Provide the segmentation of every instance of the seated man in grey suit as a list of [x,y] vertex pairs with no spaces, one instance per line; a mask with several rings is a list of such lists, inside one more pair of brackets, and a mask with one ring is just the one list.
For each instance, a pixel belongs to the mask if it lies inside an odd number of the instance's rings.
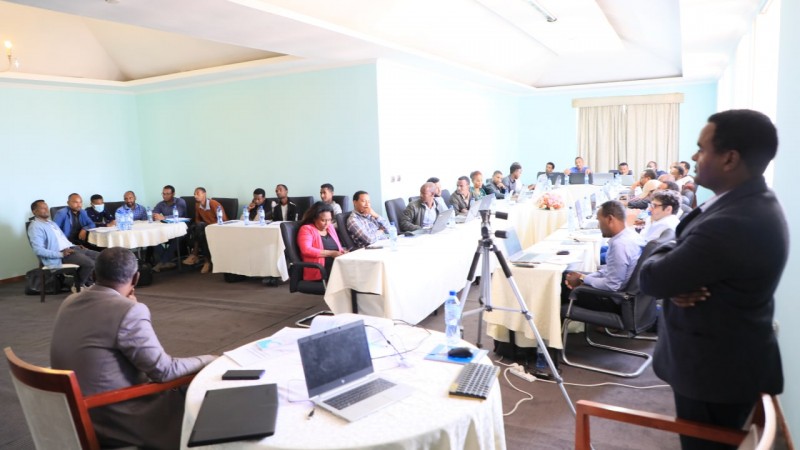
[[402,232],[418,230],[422,228],[431,227],[438,217],[439,211],[435,202],[434,197],[436,190],[436,185],[431,182],[425,182],[420,189],[420,198],[409,203],[399,218],[399,227]]
[[[164,382],[197,372],[216,357],[209,355],[181,358],[174,358],[165,352],[153,329],[149,310],[146,305],[137,302],[133,289],[139,278],[137,259],[130,250],[119,247],[104,249],[97,258],[95,268],[95,285],[69,297],[62,303],[55,320],[50,350],[51,366],[55,369],[74,370],[84,396],[127,387],[149,381]],[[159,394],[92,409],[90,415],[102,447],[130,445],[147,448],[172,449],[179,447],[185,397],[183,391],[173,390]]]

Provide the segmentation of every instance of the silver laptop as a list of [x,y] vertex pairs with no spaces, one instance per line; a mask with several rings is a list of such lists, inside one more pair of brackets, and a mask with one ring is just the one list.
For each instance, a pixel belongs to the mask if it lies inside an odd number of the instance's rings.
[[476,201],[473,201],[468,212],[465,216],[456,216],[456,223],[467,223],[473,220],[479,216],[481,210],[490,210],[491,206],[491,203],[493,199],[491,195],[487,195],[482,198],[480,202]]
[[599,220],[592,218],[593,214],[589,214],[584,209],[584,199],[580,199],[575,202],[575,212],[578,218],[578,224],[581,229],[599,229]]
[[602,186],[608,182],[612,182],[614,178],[614,174],[608,173],[603,173],[598,172],[591,174],[593,175],[592,180],[592,184],[595,185]]
[[414,235],[429,234],[435,234],[445,229],[451,216],[455,213],[453,209],[448,209],[440,212],[439,213],[436,220],[433,225],[429,228],[424,228],[410,232]]
[[299,339],[298,344],[309,398],[316,404],[351,422],[359,419],[408,396],[412,393],[412,389],[405,385],[394,383],[375,375],[363,320],[359,320]]
[[620,177],[620,181],[623,186],[630,186],[634,184],[635,180],[634,175],[632,174],[629,174],[625,175],[621,175]]
[[535,264],[543,261],[550,254],[542,254],[531,252],[527,252],[523,251],[517,234],[514,228],[510,228],[506,230],[506,237],[503,241],[505,247],[507,260],[514,264]]

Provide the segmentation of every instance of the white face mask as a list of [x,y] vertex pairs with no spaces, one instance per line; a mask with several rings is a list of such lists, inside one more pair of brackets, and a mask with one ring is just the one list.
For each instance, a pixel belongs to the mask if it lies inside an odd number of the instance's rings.
[[92,205],[96,212],[101,213],[104,211],[104,204],[101,204],[97,205]]

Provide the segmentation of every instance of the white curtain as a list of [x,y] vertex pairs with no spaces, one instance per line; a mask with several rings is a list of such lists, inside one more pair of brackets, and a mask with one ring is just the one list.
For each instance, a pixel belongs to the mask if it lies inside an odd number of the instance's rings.
[[612,106],[600,106],[579,108],[578,155],[583,157],[586,165],[595,171],[606,172],[611,169],[616,169],[618,162],[624,161],[618,158],[623,156],[626,148],[625,113],[623,105],[614,105]]
[[655,161],[660,169],[669,172],[668,168],[674,162],[678,160],[679,116],[679,103],[666,104],[632,105],[627,106],[626,119],[627,151],[623,157],[636,174],[645,168],[649,161]]

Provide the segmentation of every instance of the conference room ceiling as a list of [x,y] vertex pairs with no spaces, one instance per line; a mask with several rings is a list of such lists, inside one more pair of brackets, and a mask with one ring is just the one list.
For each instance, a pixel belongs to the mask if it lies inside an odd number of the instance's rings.
[[538,88],[623,81],[662,79],[711,80],[719,77],[766,0],[538,0],[558,20],[550,22],[526,0],[49,0],[14,0],[0,3],[0,39],[13,41],[13,56],[21,64],[0,76],[11,74],[20,77],[42,75],[120,82],[153,80],[157,77],[204,73],[235,74],[244,66],[254,73],[274,73],[304,67],[324,67],[384,58],[444,70],[453,70],[513,84]]

